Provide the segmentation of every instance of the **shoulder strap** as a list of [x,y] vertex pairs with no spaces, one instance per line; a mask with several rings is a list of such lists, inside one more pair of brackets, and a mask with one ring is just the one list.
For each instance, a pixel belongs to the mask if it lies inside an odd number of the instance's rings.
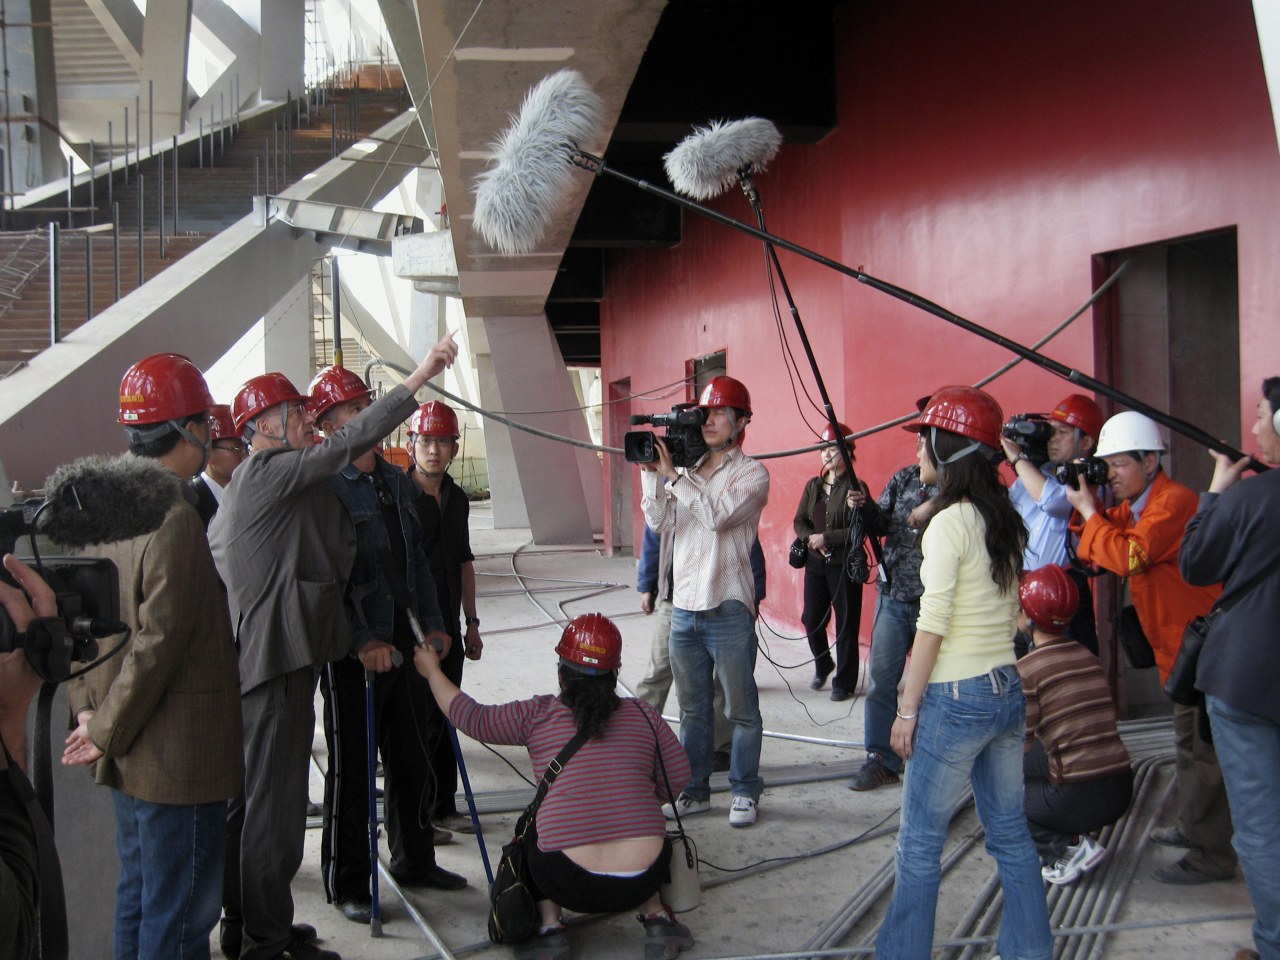
[[557,777],[572,756],[585,742],[587,738],[586,732],[580,730],[575,735],[548,765],[534,798],[527,811],[530,816],[534,815]]
[[1215,606],[1212,613],[1221,613],[1231,608],[1236,602],[1280,567],[1280,553],[1273,561],[1252,577],[1242,586],[1236,590],[1226,602],[1219,601]]

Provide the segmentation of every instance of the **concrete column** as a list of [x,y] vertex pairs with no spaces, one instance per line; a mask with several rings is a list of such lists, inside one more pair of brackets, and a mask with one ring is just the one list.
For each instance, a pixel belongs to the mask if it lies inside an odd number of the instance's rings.
[[[65,175],[65,163],[59,145],[57,132],[59,120],[51,29],[24,26],[32,22],[49,23],[51,18],[49,0],[11,0],[6,8],[11,25],[6,30],[8,65],[8,115],[14,118],[22,117],[24,121],[12,123],[0,147],[12,151],[3,171],[4,189],[21,191]],[[16,186],[9,185],[10,170]]]
[[310,282],[308,275],[303,274],[289,291],[266,312],[264,319],[264,348],[265,370],[283,372],[295,386],[304,392],[313,375]]
[[[518,513],[505,503],[500,510],[499,492],[509,496],[511,477],[518,477],[528,524],[536,544],[591,543],[594,533],[587,492],[593,487],[599,500],[600,468],[595,454],[517,430],[500,431],[491,423],[487,434],[491,488],[494,492],[494,527],[525,525],[512,522]],[[561,410],[578,405],[564,363],[547,321],[543,316],[486,317],[484,323],[493,371],[480,370],[484,407],[513,411]],[[512,417],[532,426],[577,439],[588,440],[585,419],[576,411]],[[498,397],[489,396],[490,384],[497,386]]]
[[263,100],[283,100],[289,92],[298,97],[303,91],[303,62],[305,54],[305,37],[304,0],[264,0],[261,9],[260,83]]
[[[143,28],[142,68],[139,77],[139,93],[142,112],[141,127],[144,144],[148,133],[148,120],[157,143],[168,141],[173,135],[182,133],[187,113],[186,80],[192,0],[169,0],[163,3],[148,3]],[[154,113],[150,119],[147,114],[149,81],[152,85]]]

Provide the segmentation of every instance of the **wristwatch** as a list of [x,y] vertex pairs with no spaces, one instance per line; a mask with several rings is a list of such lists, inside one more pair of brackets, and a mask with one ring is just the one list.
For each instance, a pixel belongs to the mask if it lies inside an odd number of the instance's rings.
[[470,616],[465,618],[465,623],[467,627],[472,625],[479,626],[480,622],[480,618],[477,616]]

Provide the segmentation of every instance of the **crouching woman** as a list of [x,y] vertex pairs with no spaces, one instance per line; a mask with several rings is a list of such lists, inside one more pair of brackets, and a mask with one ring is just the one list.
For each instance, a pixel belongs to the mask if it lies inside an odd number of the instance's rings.
[[577,616],[565,629],[557,646],[559,692],[497,705],[480,705],[443,675],[435,650],[420,647],[415,656],[416,668],[425,676],[442,711],[459,730],[484,743],[526,746],[535,775],[541,780],[549,764],[580,731],[587,739],[563,766],[536,813],[536,841],[527,852],[542,924],[537,937],[515,949],[520,960],[567,960],[572,955],[562,918],[563,908],[582,913],[610,913],[636,909],[645,929],[645,960],[671,960],[694,944],[692,936],[661,901],[658,886],[666,880],[671,853],[660,804],[674,800],[691,776],[685,751],[655,708],[636,698],[620,698],[615,691],[621,651],[621,636],[615,625],[600,613]]

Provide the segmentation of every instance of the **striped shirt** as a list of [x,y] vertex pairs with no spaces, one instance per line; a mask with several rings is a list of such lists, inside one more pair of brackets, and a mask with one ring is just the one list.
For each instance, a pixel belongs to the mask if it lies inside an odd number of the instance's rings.
[[[691,777],[686,753],[657,710],[644,701],[625,697],[600,736],[586,741],[564,767],[549,790],[537,814],[538,848],[548,852],[583,845],[630,838],[664,836],[666,828],[659,803],[675,798]],[[449,717],[457,728],[477,740],[488,743],[526,746],[539,783],[548,765],[577,732],[572,711],[553,694],[497,705],[482,705],[463,692],[454,699]],[[660,745],[672,792],[669,796],[657,752]]]
[[682,474],[674,483],[662,485],[662,478],[654,471],[642,471],[642,508],[649,526],[659,534],[675,530],[673,606],[688,611],[713,610],[728,600],[738,600],[754,612],[756,591],[750,556],[756,538],[759,519],[768,498],[769,475],[765,467],[735,447],[727,451],[713,473],[705,478],[697,475],[696,468]]
[[1130,758],[1117,732],[1113,702],[1100,663],[1094,655],[1074,640],[1059,637],[1043,641],[1017,663],[1027,704],[1027,737],[1040,739],[1048,758],[1050,780],[1056,783],[1082,782],[1116,774],[1130,769]]

